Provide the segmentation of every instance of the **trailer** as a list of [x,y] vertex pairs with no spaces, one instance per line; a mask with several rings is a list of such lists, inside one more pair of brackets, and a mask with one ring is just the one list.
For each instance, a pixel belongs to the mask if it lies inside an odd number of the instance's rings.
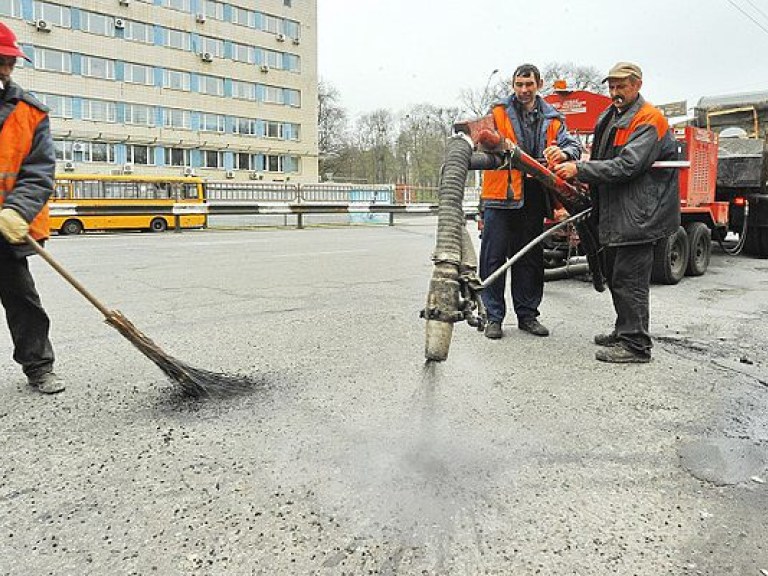
[[[744,100],[701,99],[692,125],[677,128],[674,133],[679,143],[680,161],[656,166],[678,168],[681,211],[681,226],[675,233],[656,244],[652,280],[657,283],[676,284],[685,276],[699,276],[707,272],[713,241],[718,242],[725,251],[731,254],[744,253],[768,259],[768,195],[765,190],[768,177],[768,140],[756,139],[768,120],[768,93],[754,96],[748,115]],[[572,94],[585,105],[579,106],[568,103],[574,99],[567,92],[559,91],[544,98],[564,112],[569,129],[572,123],[579,127],[578,133],[589,146],[589,134],[584,134],[584,119],[593,119],[604,109],[607,97],[585,98],[582,92]],[[549,240],[545,248],[545,263],[550,270],[549,277],[564,277],[561,268],[577,261],[580,253],[578,237],[573,230],[568,230]],[[733,119],[738,119],[748,127],[738,131]],[[735,114],[730,122],[725,122],[727,109]],[[587,106],[588,101],[600,105],[598,112]]]

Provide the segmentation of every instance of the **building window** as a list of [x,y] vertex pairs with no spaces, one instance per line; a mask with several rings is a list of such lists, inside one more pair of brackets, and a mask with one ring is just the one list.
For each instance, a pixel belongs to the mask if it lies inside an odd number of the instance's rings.
[[202,48],[201,52],[208,52],[217,57],[224,57],[224,42],[218,39],[207,37],[202,37],[202,41],[201,44]]
[[173,109],[166,109],[164,116],[164,127],[168,128],[183,129],[191,129],[191,114],[189,110]]
[[141,22],[125,21],[124,35],[124,39],[135,42],[150,44],[154,44],[154,32],[152,26]]
[[214,0],[205,0],[205,14],[210,18],[219,20],[224,21],[224,3]]
[[235,168],[241,170],[257,170],[257,163],[254,155],[247,153],[236,153],[235,156]]
[[293,72],[300,72],[300,60],[299,56],[285,53],[283,56],[284,69]]
[[172,48],[184,50],[188,51],[191,50],[191,37],[189,33],[183,31],[171,29],[166,29],[165,40],[165,46]]
[[106,36],[114,36],[114,19],[101,14],[93,13],[93,12],[81,11],[80,29],[85,32]]
[[124,118],[124,122],[131,125],[150,126],[155,126],[154,108],[150,106],[138,104],[126,104],[125,107]]
[[284,92],[282,88],[274,86],[265,86],[264,97],[264,102],[268,103],[283,104],[284,102]]
[[153,165],[154,163],[150,147],[141,145],[130,145],[127,149],[127,158],[128,162],[138,165]]
[[200,93],[217,96],[224,96],[224,80],[225,79],[211,76],[200,76]]
[[256,101],[256,85],[252,83],[242,81],[232,80],[232,97],[235,98]]
[[191,10],[191,0],[162,0],[161,5],[172,9],[181,11],[190,12]]
[[256,20],[256,13],[247,9],[234,6],[232,6],[231,15],[231,22],[239,25],[253,27],[255,28]]
[[165,161],[166,165],[184,167],[190,165],[190,150],[178,148],[165,148]]
[[235,43],[233,43],[232,59],[236,61],[247,63],[255,63],[255,54],[256,50],[253,47]]
[[295,156],[283,156],[283,171],[287,173],[299,173],[299,157]]
[[202,113],[201,118],[200,131],[217,132],[223,133],[225,130],[225,118],[223,115],[211,113]]
[[292,20],[284,20],[284,33],[289,37],[297,40],[300,39],[300,23]]
[[190,91],[190,74],[185,72],[174,70],[165,69],[163,73],[163,88],[186,91]]
[[66,118],[73,118],[72,97],[48,94],[37,94],[38,99],[50,109],[49,114],[51,117]]
[[65,28],[71,28],[71,11],[69,7],[53,4],[46,2],[38,1],[33,3],[33,9],[34,19],[40,19],[44,20],[48,23]]
[[224,164],[223,159],[223,153],[213,150],[203,150],[203,166],[207,168],[223,168]]
[[266,131],[265,136],[269,138],[283,138],[283,124],[279,122],[268,121],[266,124]]
[[272,68],[277,69],[284,69],[283,58],[283,53],[270,50],[262,50],[262,54],[263,62],[267,64]]
[[152,67],[138,64],[126,63],[124,65],[124,81],[128,83],[150,85],[154,85],[154,76]]
[[266,155],[266,170],[270,172],[282,172],[283,170],[282,156],[276,155]]
[[83,162],[91,162],[114,163],[115,160],[114,145],[106,143],[85,143],[83,150]]
[[21,0],[0,0],[0,15],[12,17],[20,17],[22,13],[21,12]]
[[257,131],[257,124],[255,120],[246,118],[236,118],[235,120],[233,132],[237,134],[244,135],[255,135]]
[[284,94],[284,103],[289,106],[294,107],[301,107],[301,102],[300,91],[292,89],[285,89]]
[[34,57],[35,69],[71,73],[71,53],[42,48],[35,48]]
[[115,79],[115,61],[91,56],[83,56],[81,60],[82,70],[82,75],[91,77],[109,79]]
[[82,119],[87,120],[106,122],[116,122],[116,103],[109,101],[84,99],[82,102]]
[[66,140],[54,140],[54,147],[56,160],[61,161],[69,161],[73,160],[73,142]]
[[275,16],[263,14],[262,21],[262,30],[268,32],[276,34],[283,33],[283,20]]

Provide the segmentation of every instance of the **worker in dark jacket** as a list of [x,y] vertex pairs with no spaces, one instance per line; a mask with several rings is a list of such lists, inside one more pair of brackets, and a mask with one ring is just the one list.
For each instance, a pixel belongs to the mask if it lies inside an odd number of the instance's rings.
[[[494,273],[511,256],[543,232],[544,216],[551,212],[550,195],[537,180],[527,177],[519,170],[484,171],[481,196],[484,224],[480,256],[480,276],[484,279]],[[537,94],[543,85],[539,70],[531,64],[523,64],[515,70],[512,80],[513,95],[506,101],[493,107],[492,112],[496,129],[504,138],[515,144],[534,158],[543,158],[551,165],[567,160],[580,159],[581,147],[578,139],[568,133],[561,115]],[[527,253],[511,267],[511,292],[518,328],[536,336],[548,336],[549,330],[538,321],[539,309],[543,296],[544,276],[543,247],[539,244]],[[483,290],[482,295],[489,319],[484,333],[488,338],[497,339],[503,337],[502,323],[506,314],[504,275]]]
[[566,162],[556,168],[556,174],[567,179],[576,178],[589,184],[598,214],[599,240],[605,248],[605,260],[608,284],[617,316],[613,332],[595,336],[595,343],[605,348],[596,353],[597,360],[620,363],[641,363],[650,361],[652,343],[649,331],[649,291],[655,243],[675,232],[680,225],[680,210],[676,170],[651,167],[656,160],[673,160],[677,158],[677,147],[667,122],[661,112],[643,99],[639,92],[642,85],[642,71],[636,64],[621,62],[613,67],[606,78],[613,104],[598,118],[590,160],[585,162]]
[[65,386],[53,371],[54,355],[49,338],[49,318],[43,308],[28,267],[27,258],[32,252],[25,239],[27,235],[41,241],[48,237],[49,230],[47,201],[53,189],[55,169],[55,154],[46,108],[10,79],[18,57],[27,58],[18,46],[13,32],[4,24],[0,22],[0,300],[4,308],[14,347],[13,359],[21,365],[30,385],[41,392],[51,394],[64,390]]

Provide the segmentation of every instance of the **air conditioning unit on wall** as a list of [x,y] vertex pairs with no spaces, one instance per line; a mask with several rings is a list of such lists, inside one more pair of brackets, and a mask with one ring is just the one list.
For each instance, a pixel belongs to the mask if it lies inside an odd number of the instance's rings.
[[72,147],[73,151],[77,152],[81,152],[83,151],[85,147],[83,143],[81,142],[74,142]]
[[125,163],[122,168],[122,172],[125,174],[130,174],[134,172],[134,168],[133,164],[129,163]]
[[50,32],[51,30],[51,25],[46,21],[42,19],[38,19],[33,22],[33,24],[36,28],[38,31],[45,32]]
[[125,21],[121,18],[115,18],[114,23],[115,30],[116,29],[124,29],[125,27]]
[[252,180],[261,180],[263,179],[263,175],[261,173],[257,172],[252,172],[249,174],[249,178]]
[[276,36],[276,40],[279,42],[283,42],[287,39],[286,38],[285,34],[282,33],[278,33]]
[[262,64],[260,67],[261,72],[266,73],[268,73],[270,69],[269,65],[265,64]]
[[206,22],[206,15],[203,13],[197,13],[195,17],[196,22],[201,24]]
[[235,173],[234,170],[226,170],[225,173],[225,178],[229,179],[233,179],[235,177]]
[[75,167],[74,163],[70,161],[68,161],[64,163],[63,168],[65,171],[70,172],[74,171]]
[[200,55],[201,60],[204,62],[209,62],[209,63],[213,61],[213,54],[209,52],[202,52]]
[[184,167],[182,174],[185,176],[195,176],[195,169],[191,167]]

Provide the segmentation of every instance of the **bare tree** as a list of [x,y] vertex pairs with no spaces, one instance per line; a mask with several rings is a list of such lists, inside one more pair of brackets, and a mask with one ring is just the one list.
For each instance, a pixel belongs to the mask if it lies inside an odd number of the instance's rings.
[[585,90],[603,94],[607,93],[605,85],[601,83],[603,75],[595,66],[577,65],[570,63],[558,63],[556,62],[545,65],[542,71],[542,78],[544,81],[544,87],[541,93],[545,95],[554,91],[553,85],[556,80],[564,80],[569,90]]
[[329,83],[321,80],[318,85],[318,130],[319,170],[321,175],[332,174],[339,171],[341,158],[348,147],[347,112],[341,105],[339,91]]

